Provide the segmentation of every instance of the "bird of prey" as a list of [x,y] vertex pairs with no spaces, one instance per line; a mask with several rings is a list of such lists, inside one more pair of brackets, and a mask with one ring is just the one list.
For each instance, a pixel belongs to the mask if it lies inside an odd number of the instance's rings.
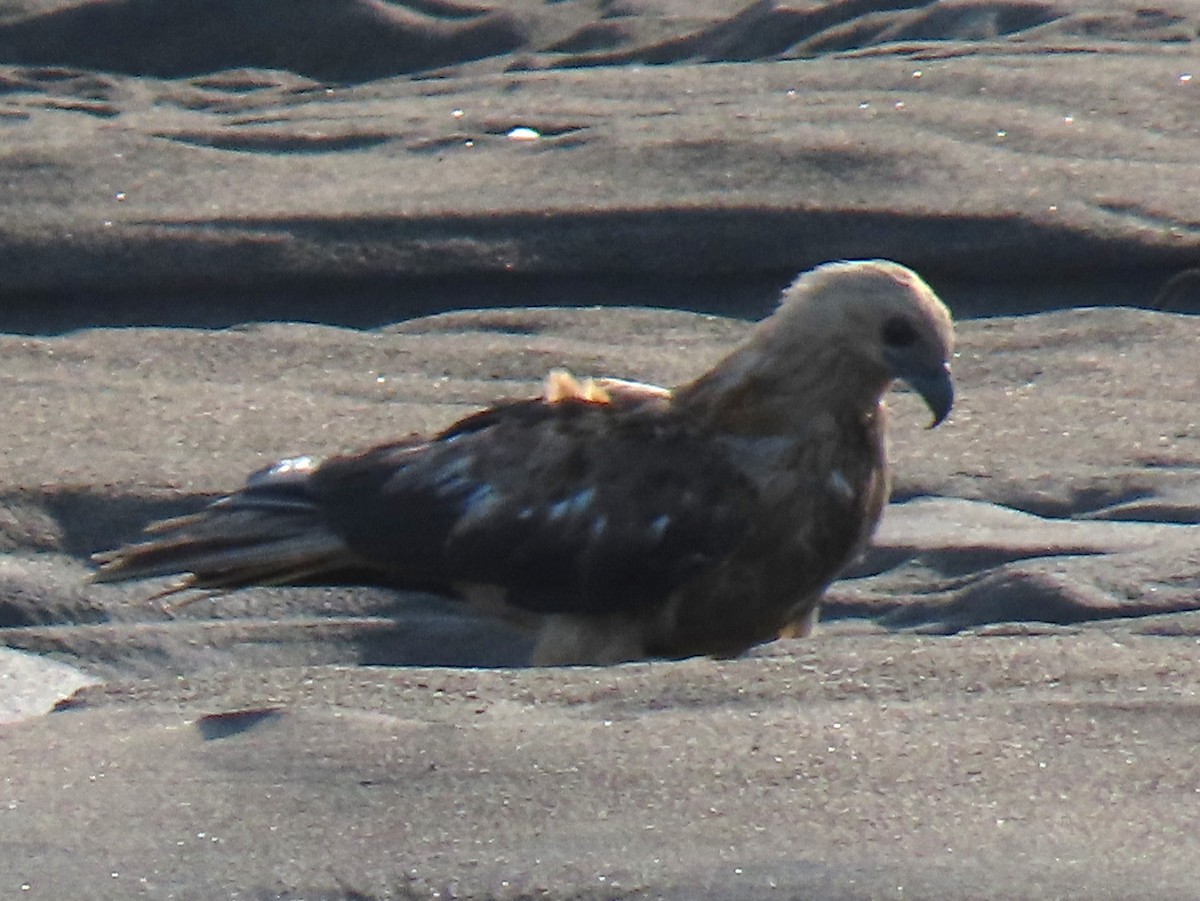
[[926,400],[936,427],[952,408],[952,321],[946,307],[916,273],[891,261],[829,263],[803,274],[785,290],[779,308],[712,369],[673,390],[617,379],[577,380],[562,371],[551,375],[540,397],[502,403],[468,416],[427,440],[410,439],[320,461],[307,457],[282,461],[250,476],[244,487],[193,515],[152,524],[144,541],[98,555],[97,582],[183,574],[173,589],[230,589],[251,585],[378,583],[439,592],[539,630],[532,660],[537,664],[604,664],[638,659],[738,655],[754,645],[806,630],[824,590],[864,546],[878,523],[889,493],[884,396],[896,378],[906,382]]

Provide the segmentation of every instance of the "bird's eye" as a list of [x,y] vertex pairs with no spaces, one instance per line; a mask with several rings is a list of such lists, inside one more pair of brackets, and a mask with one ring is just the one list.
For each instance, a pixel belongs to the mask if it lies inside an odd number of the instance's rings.
[[883,342],[886,346],[899,348],[909,346],[916,342],[918,337],[916,329],[906,318],[896,317],[888,320],[884,323],[882,335]]

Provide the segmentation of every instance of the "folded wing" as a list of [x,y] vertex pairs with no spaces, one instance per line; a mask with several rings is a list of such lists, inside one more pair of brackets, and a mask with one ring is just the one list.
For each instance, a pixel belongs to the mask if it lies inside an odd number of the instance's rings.
[[711,442],[700,439],[667,410],[636,404],[596,402],[569,396],[552,403],[539,400],[503,405],[467,418],[429,442],[386,445],[318,464],[301,457],[255,474],[241,491],[192,516],[155,525],[148,540],[100,557],[100,581],[184,573],[180,587],[230,588],[253,583],[281,584],[368,581],[453,591],[465,585],[496,587],[510,605],[537,612],[602,613],[641,609],[663,601],[675,588],[699,576],[738,545],[747,531],[755,490]]
[[505,590],[508,603],[539,612],[609,612],[643,607],[663,600],[670,591],[700,574],[735,547],[746,532],[754,491],[728,460],[671,416],[570,399],[554,404],[531,402],[501,407],[462,422],[419,451],[384,449],[329,461],[314,474],[312,486],[331,528],[363,559],[418,583],[494,585]]

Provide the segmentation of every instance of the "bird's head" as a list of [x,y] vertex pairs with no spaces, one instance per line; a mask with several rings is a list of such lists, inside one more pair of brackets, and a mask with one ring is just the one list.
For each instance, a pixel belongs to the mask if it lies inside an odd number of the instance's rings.
[[895,378],[904,381],[921,395],[934,416],[931,428],[944,421],[952,406],[954,394],[949,365],[954,339],[952,320],[946,306],[917,274],[905,267],[887,260],[828,263],[803,274],[785,291],[779,310],[759,326],[759,338],[772,348],[772,354],[791,359],[806,369],[821,359],[838,372],[840,384],[861,384],[866,401],[872,393],[877,398]]

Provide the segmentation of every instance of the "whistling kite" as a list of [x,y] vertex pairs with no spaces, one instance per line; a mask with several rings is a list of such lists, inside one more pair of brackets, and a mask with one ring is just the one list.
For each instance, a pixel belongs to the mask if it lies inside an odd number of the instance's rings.
[[613,379],[578,382],[565,373],[553,373],[539,398],[504,403],[467,417],[427,441],[407,440],[321,461],[305,457],[284,461],[251,476],[244,488],[197,514],[152,525],[145,541],[97,556],[99,582],[187,573],[173,589],[363,581],[434,590],[539,627],[534,663],[607,663],[649,657],[737,654],[758,643],[804,630],[827,586],[863,547],[879,521],[889,490],[883,397],[895,379],[903,379],[925,399],[938,425],[949,413],[954,395],[948,366],[954,334],[948,310],[917,274],[893,262],[830,263],[802,275],[785,291],[779,308],[709,372],[673,390]]

